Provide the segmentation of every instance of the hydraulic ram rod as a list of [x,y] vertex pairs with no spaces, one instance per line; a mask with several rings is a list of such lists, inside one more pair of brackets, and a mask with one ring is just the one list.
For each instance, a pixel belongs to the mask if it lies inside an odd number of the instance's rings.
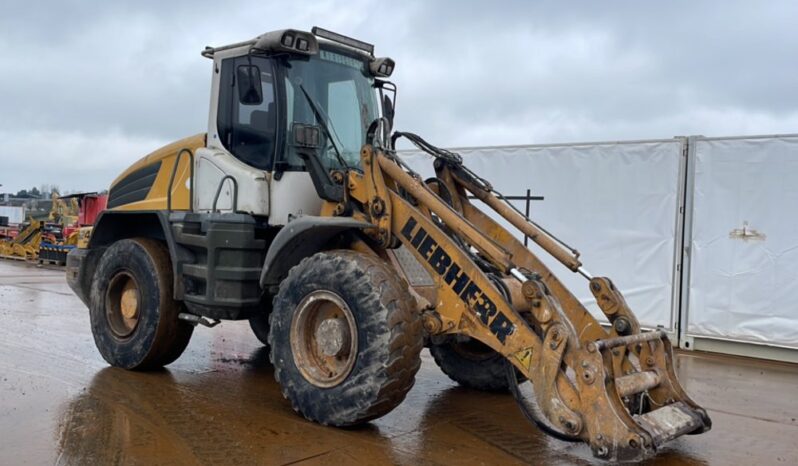
[[482,189],[460,176],[454,169],[451,173],[456,180],[476,197],[494,210],[556,259],[572,271],[582,273],[581,268],[582,264],[577,258],[568,251],[563,248],[548,235],[522,217],[509,206],[497,197],[483,189]]

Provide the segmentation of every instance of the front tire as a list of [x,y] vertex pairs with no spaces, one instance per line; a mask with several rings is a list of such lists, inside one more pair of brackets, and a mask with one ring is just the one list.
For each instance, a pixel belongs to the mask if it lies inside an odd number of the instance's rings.
[[318,253],[304,260],[292,269],[281,285],[274,302],[269,340],[275,377],[294,409],[308,419],[325,425],[344,426],[356,425],[387,414],[402,401],[414,383],[414,377],[420,366],[420,352],[423,346],[422,324],[406,284],[388,264],[376,257],[351,251],[333,251]]
[[188,345],[194,327],[188,323],[177,318],[182,305],[173,299],[173,279],[171,262],[166,246],[159,241],[144,238],[118,240],[106,250],[100,259],[92,282],[90,298],[90,319],[95,343],[103,358],[111,365],[127,369],[146,370],[159,368],[176,360]]

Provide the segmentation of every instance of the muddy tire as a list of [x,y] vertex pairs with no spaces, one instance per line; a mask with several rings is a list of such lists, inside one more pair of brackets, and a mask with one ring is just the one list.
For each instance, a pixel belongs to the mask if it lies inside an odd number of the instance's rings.
[[95,343],[103,358],[111,365],[127,369],[146,370],[159,368],[176,360],[188,345],[194,327],[188,323],[177,318],[182,305],[173,299],[173,278],[170,258],[166,246],[159,241],[143,238],[120,240],[110,246],[101,257],[93,278],[90,297],[90,320]]
[[377,257],[350,251],[320,252],[304,260],[292,269],[281,285],[274,302],[269,341],[271,348],[270,359],[275,369],[274,374],[285,398],[289,400],[296,411],[308,419],[325,425],[346,426],[360,424],[387,414],[399,404],[413,385],[420,365],[420,352],[423,346],[422,323],[406,284],[391,267]]
[[261,312],[249,319],[249,324],[256,338],[264,345],[268,346],[268,338],[270,326],[269,323],[269,314],[265,312]]
[[506,374],[506,361],[501,355],[482,343],[472,339],[458,341],[453,336],[440,344],[430,344],[430,351],[436,363],[447,376],[462,386],[483,391],[500,392],[509,392],[509,386]]

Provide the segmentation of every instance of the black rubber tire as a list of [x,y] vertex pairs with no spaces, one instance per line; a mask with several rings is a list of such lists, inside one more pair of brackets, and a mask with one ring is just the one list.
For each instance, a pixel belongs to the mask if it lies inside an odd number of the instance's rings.
[[465,342],[458,342],[451,338],[440,344],[430,343],[430,351],[436,363],[448,377],[462,386],[483,391],[498,392],[509,392],[509,385],[506,374],[506,361],[503,356],[482,343],[472,339]]
[[263,312],[257,314],[249,319],[249,324],[255,336],[263,345],[268,346],[268,338],[270,326],[269,321],[269,313]]
[[[291,402],[293,409],[308,419],[325,425],[352,426],[383,416],[399,405],[413,385],[421,362],[420,353],[423,346],[423,327],[406,282],[387,264],[377,257],[346,250],[337,250],[313,255],[291,269],[287,278],[281,283],[271,315],[270,344],[271,348],[270,359],[274,367],[274,374],[285,398]],[[290,340],[290,327],[296,307],[307,294],[318,290],[329,290],[341,297],[350,309],[356,322],[357,340],[356,359],[349,375],[335,387],[321,388],[309,382],[296,367]]]
[[[90,299],[90,320],[95,343],[103,358],[111,365],[127,369],[144,370],[157,369],[174,361],[182,354],[189,342],[194,327],[187,322],[178,319],[182,304],[173,299],[173,278],[171,262],[167,248],[162,242],[145,238],[118,240],[106,250],[100,259],[92,281]],[[141,299],[138,324],[130,335],[120,339],[112,330],[106,315],[106,295],[111,279],[122,271],[133,277],[138,285]]]

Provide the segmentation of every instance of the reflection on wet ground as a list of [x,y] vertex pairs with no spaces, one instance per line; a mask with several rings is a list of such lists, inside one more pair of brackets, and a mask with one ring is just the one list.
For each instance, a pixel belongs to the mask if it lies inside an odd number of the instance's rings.
[[[135,373],[108,367],[94,349],[86,310],[65,285],[62,271],[37,268],[16,263],[0,263],[0,464],[410,464],[588,464],[593,461],[586,446],[561,442],[543,435],[524,419],[510,396],[480,393],[456,387],[435,366],[426,352],[416,384],[405,402],[392,413],[363,427],[352,429],[326,428],[306,421],[295,415],[275,384],[267,353],[251,334],[246,322],[225,323],[214,329],[198,328],[185,355],[167,369],[152,373]],[[794,366],[689,353],[678,356],[679,374],[691,395],[708,408],[715,424],[711,433],[676,440],[649,463],[653,464],[798,464],[798,403],[793,399],[798,381],[798,369]]]

